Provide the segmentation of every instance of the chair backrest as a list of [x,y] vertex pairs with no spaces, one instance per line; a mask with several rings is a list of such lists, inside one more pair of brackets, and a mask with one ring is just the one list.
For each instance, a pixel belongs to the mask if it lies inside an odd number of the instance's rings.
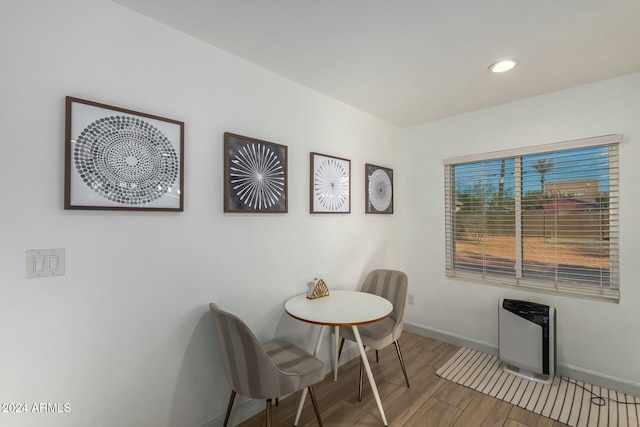
[[211,303],[210,310],[216,327],[221,354],[228,382],[231,388],[242,396],[258,399],[267,399],[280,396],[280,378],[282,373],[273,363],[253,333],[241,319],[221,309],[215,304]]
[[393,309],[390,317],[396,321],[396,325],[394,329],[399,328],[401,330],[404,322],[405,308],[407,298],[408,286],[408,279],[406,273],[396,270],[378,269],[370,272],[367,276],[362,286],[361,291],[378,295],[384,297],[392,303]]

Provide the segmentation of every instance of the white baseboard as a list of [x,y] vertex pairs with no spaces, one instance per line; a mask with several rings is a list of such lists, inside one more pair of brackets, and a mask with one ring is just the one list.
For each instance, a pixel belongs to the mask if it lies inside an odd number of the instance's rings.
[[488,354],[498,356],[498,346],[481,341],[475,340],[462,336],[443,331],[438,330],[411,323],[405,321],[403,330],[423,336],[445,342],[455,345],[468,348]]
[[[573,379],[635,396],[640,396],[640,384],[628,381],[601,373],[580,368],[572,365],[557,363],[557,375],[564,376]],[[471,339],[466,337],[408,322],[405,321],[404,330],[423,336],[463,347],[486,353],[491,355],[498,356],[498,347],[493,344],[481,341]]]

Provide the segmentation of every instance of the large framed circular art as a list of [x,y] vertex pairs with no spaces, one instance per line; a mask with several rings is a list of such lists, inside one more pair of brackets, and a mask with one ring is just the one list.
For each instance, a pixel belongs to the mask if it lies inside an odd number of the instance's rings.
[[65,168],[65,209],[138,210],[183,211],[183,185],[184,123],[152,115],[71,97],[66,97]]
[[224,212],[267,213],[284,213],[288,212],[287,181],[287,146],[226,132],[224,136]]
[[350,184],[350,160],[337,157],[312,152],[310,160],[310,169],[311,173],[310,182],[310,213],[350,213],[350,203],[351,199]]
[[366,213],[381,214],[393,214],[393,170],[388,168],[383,167],[370,164],[365,164],[365,178],[366,186],[365,190],[366,198],[365,204],[366,208]]

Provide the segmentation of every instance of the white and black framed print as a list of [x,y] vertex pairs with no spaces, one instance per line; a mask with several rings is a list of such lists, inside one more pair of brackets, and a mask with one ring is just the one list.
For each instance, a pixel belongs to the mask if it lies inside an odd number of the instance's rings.
[[183,211],[183,187],[184,123],[179,121],[71,97],[66,97],[65,150],[65,192],[64,209],[73,209],[175,211]]
[[350,202],[351,198],[350,185],[350,160],[337,157],[312,152],[310,155],[310,191],[311,195],[310,200],[310,213],[350,213]]
[[288,198],[287,194],[288,184],[287,173],[288,167],[287,146],[226,132],[224,138],[224,212],[267,213],[288,213]]
[[366,213],[379,214],[393,214],[393,170],[388,168],[383,167],[370,164],[365,164],[365,189],[366,199],[365,203],[366,209]]

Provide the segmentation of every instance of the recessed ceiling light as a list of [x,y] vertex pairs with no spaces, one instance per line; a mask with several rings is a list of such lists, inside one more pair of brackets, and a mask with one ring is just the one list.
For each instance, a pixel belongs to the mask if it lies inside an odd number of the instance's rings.
[[500,73],[508,71],[512,69],[518,64],[518,60],[516,59],[505,59],[507,60],[502,60],[491,65],[489,68],[490,71],[496,73]]

